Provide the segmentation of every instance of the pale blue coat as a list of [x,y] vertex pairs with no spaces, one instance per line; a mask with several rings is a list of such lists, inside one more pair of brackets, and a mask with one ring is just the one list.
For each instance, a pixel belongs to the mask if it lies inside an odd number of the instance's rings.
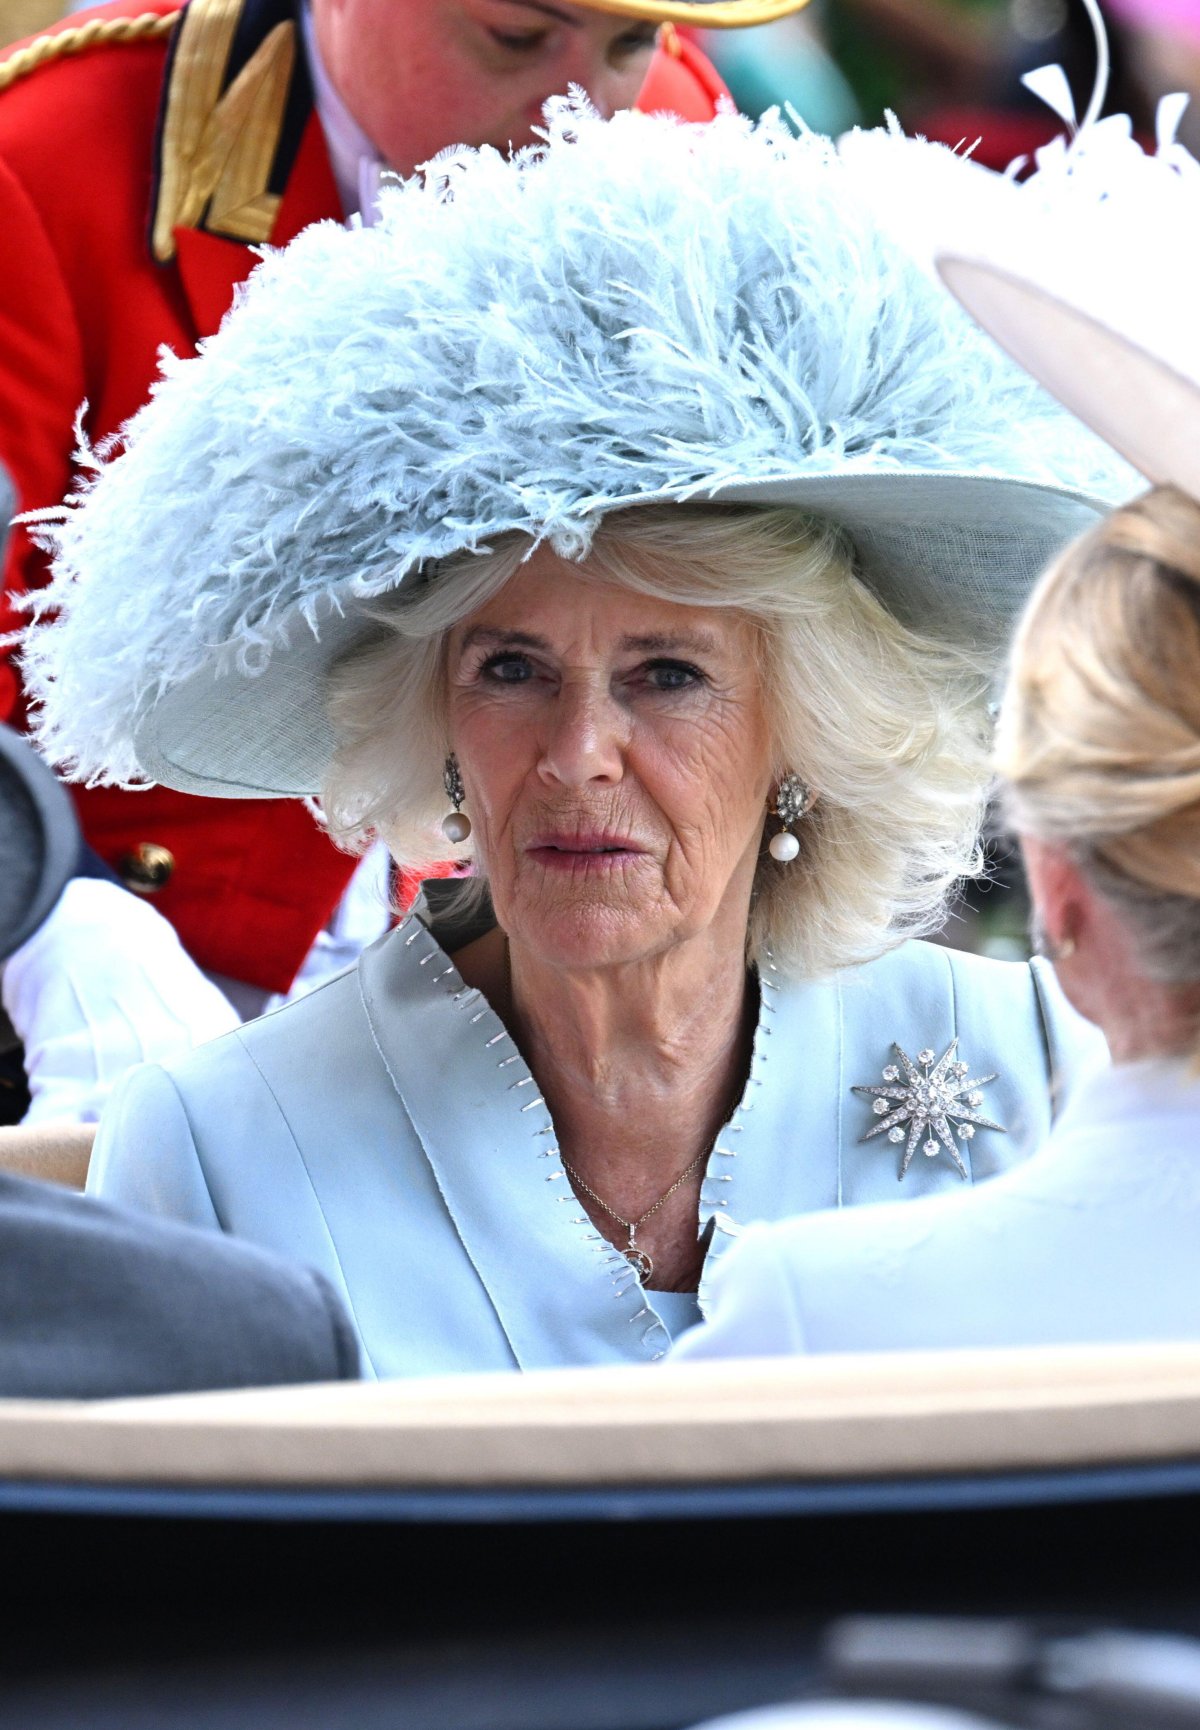
[[[671,1343],[668,1329],[623,1257],[598,1235],[569,1188],[546,1105],[502,1023],[477,991],[467,988],[434,937],[415,919],[365,952],[357,966],[303,999],[204,1046],[176,1064],[138,1067],[116,1090],[101,1122],[88,1186],[108,1199],[246,1238],[317,1267],[342,1294],[358,1329],[367,1372],[381,1377],[653,1360]],[[981,1131],[962,1151],[973,1181],[993,1176],[1032,1153],[1050,1130],[1052,1073],[1069,1070],[1095,1038],[1063,1003],[1046,966],[993,962],[924,943],[908,943],[887,957],[822,983],[779,984],[767,973],[746,1090],[710,1157],[701,1197],[701,1224],[716,1219],[699,1301],[703,1311],[712,1274],[742,1226],[820,1209],[954,1192],[963,1182],[947,1159],[917,1156],[902,1185],[897,1185],[898,1149],[883,1136],[860,1143],[877,1119],[854,1085],[876,1083],[896,1041],[910,1053],[957,1039],[973,1074],[1000,1072],[985,1092],[987,1110],[1008,1132]]]

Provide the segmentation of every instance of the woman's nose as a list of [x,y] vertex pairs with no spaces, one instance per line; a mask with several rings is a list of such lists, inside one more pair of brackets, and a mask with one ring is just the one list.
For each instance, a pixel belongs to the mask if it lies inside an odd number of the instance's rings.
[[628,719],[609,694],[586,685],[567,683],[562,687],[549,718],[538,772],[544,781],[579,787],[595,781],[610,783],[620,780],[623,774],[623,754],[628,734]]

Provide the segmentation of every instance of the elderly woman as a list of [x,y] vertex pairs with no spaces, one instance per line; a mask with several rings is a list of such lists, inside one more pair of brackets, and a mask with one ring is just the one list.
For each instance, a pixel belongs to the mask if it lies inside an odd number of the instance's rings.
[[757,1230],[723,1268],[711,1306],[712,1324],[681,1343],[680,1356],[1179,1338],[1200,1336],[1200,1275],[1194,1246],[1200,1207],[1200,470],[1200,350],[1194,324],[1194,239],[1200,219],[1200,165],[1167,139],[1155,158],[1111,126],[1093,142],[1087,128],[1022,188],[971,180],[966,220],[942,227],[941,265],[949,283],[1004,344],[1094,427],[1161,484],[1075,543],[1038,585],[1016,636],[997,744],[1008,814],[1020,837],[1035,909],[1035,935],[1073,1006],[1104,1031],[1114,1063],[1083,1080],[1036,1158],[980,1192]]
[[[970,1183],[1017,1162],[1049,1129],[1054,1072],[1081,1041],[1044,968],[989,962],[907,939],[939,923],[952,885],[974,866],[986,774],[988,653],[1039,564],[1096,515],[1107,454],[1020,377],[878,233],[826,144],[728,118],[705,130],[563,110],[540,157],[458,159],[394,195],[381,229],[312,231],[263,271],[203,358],[177,367],[60,534],[59,622],[33,636],[47,743],[79,771],[242,795],[315,793],[343,839],[383,834],[405,866],[459,848],[491,895],[481,934],[448,949],[415,917],[311,997],[167,1067],[135,1071],[104,1117],[90,1184],[101,1194],[270,1243],[328,1270],[354,1313],[369,1368],[381,1375],[654,1359],[701,1312],[711,1271],[746,1222]],[[880,1071],[907,1081],[900,1107],[872,1108]]]

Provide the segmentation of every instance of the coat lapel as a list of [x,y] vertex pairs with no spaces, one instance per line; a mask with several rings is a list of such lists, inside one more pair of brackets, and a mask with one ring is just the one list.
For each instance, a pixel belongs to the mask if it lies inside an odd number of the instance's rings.
[[[237,287],[246,280],[260,259],[256,247],[212,234],[202,228],[178,228],[174,230],[176,258],[181,284],[190,310],[197,341],[214,334],[231,306]],[[309,118],[269,241],[272,246],[284,246],[313,221],[338,217],[338,198],[319,121],[314,112]]]
[[212,235],[201,229],[175,229],[176,262],[182,287],[188,304],[197,342],[214,334],[230,307],[236,290],[259,261],[257,253],[248,246]]
[[501,1022],[479,992],[466,987],[445,953],[420,922],[410,919],[401,930],[366,952],[358,964],[364,1005],[380,1054],[424,1151],[464,1247],[488,1293],[520,1368],[649,1360],[665,1351],[670,1337],[646,1300],[625,1258],[597,1233],[580,1207],[562,1168],[554,1127],[535,1082]]
[[987,1100],[1011,1133],[982,1132],[979,1142],[961,1144],[961,1156],[972,1180],[1003,1168],[1039,1145],[1048,1125],[1044,1040],[1029,969],[974,961],[987,974],[965,990],[956,987],[952,954],[933,944],[910,943],[862,967],[846,970],[832,979],[776,985],[769,964],[763,975],[763,1016],[744,1100],[717,1142],[702,1197],[702,1211],[716,1212],[718,1223],[699,1292],[704,1310],[711,1274],[732,1238],[746,1225],[832,1208],[956,1193],[964,1181],[947,1158],[915,1160],[899,1186],[900,1149],[882,1134],[866,1139],[875,1123],[870,1099],[854,1092],[855,1085],[876,1083],[897,1042],[914,1054],[927,1045],[940,1055],[955,1037],[974,1071],[1001,1073]]
[[739,1105],[716,1140],[701,1194],[701,1225],[716,1220],[699,1291],[701,1311],[706,1314],[713,1272],[744,1225],[837,1206],[841,1200],[841,1155],[840,1088],[829,1084],[842,1068],[843,1031],[838,993],[827,985],[783,986],[770,960],[760,974],[761,1006],[749,1077]]
[[305,228],[320,220],[342,221],[341,206],[319,117],[313,109],[306,121],[293,167],[282,195],[277,216],[270,235],[270,244],[275,247],[284,247]]
[[[380,1055],[423,1149],[451,1217],[521,1367],[651,1360],[667,1347],[666,1331],[624,1258],[591,1227],[563,1172],[554,1126],[534,1080],[503,1025],[479,993],[465,987],[449,958],[419,921],[414,920],[365,954],[358,965],[364,1005]],[[742,1099],[717,1139],[700,1195],[700,1227],[712,1235],[700,1289],[701,1310],[707,1309],[712,1273],[744,1225],[832,1208],[958,1191],[962,1180],[947,1160],[918,1160],[899,1191],[896,1148],[883,1137],[862,1141],[874,1120],[868,1104],[851,1090],[886,1061],[892,1040],[941,1048],[956,1036],[978,1065],[1007,1070],[1007,1086],[996,1085],[1000,1121],[1015,1122],[1023,1099],[1045,1095],[1044,1058],[1028,970],[976,962],[989,976],[960,1001],[947,951],[912,943],[877,961],[831,980],[784,984],[765,967],[750,1073]],[[1019,1158],[1014,1137],[1001,1136],[1002,1152]],[[1046,1130],[1041,1120],[1032,1126],[1034,1146]]]
[[239,287],[258,263],[258,245],[284,246],[314,220],[342,217],[297,23],[295,0],[188,0],[168,53],[156,141],[155,172],[147,242],[156,261],[165,268],[176,267],[198,341],[216,332]]

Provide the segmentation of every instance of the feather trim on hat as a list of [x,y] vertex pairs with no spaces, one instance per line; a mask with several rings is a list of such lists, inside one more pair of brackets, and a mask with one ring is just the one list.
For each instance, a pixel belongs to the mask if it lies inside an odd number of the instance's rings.
[[[1054,139],[1036,152],[1032,165],[1020,158],[1004,176],[980,166],[960,154],[934,149],[891,128],[847,135],[838,149],[861,193],[889,233],[924,267],[933,270],[935,255],[983,256],[1068,303],[1086,305],[1089,315],[1152,353],[1168,353],[1174,370],[1200,382],[1200,317],[1196,316],[1200,268],[1200,163],[1176,138],[1188,98],[1171,95],[1158,104],[1156,150],[1147,151],[1134,135],[1128,115],[1115,114]],[[1046,66],[1024,80],[1073,126],[1073,105],[1060,68]]]
[[705,128],[627,112],[603,123],[578,100],[550,105],[547,141],[508,163],[492,150],[450,152],[387,196],[376,228],[319,224],[264,260],[199,359],[164,357],[162,382],[125,430],[123,453],[105,461],[55,529],[55,582],[36,604],[61,616],[32,632],[25,659],[44,750],[83,779],[129,782],[140,776],[132,729],[161,693],[221,655],[248,669],[264,663],[297,608],[308,621],[394,587],[430,561],[519,529],[579,559],[601,514],[654,495],[703,496],[720,484],[807,473],[970,471],[1063,486],[1111,499],[1129,493],[1128,471],[1031,383],[883,233],[827,140],[727,114]]

